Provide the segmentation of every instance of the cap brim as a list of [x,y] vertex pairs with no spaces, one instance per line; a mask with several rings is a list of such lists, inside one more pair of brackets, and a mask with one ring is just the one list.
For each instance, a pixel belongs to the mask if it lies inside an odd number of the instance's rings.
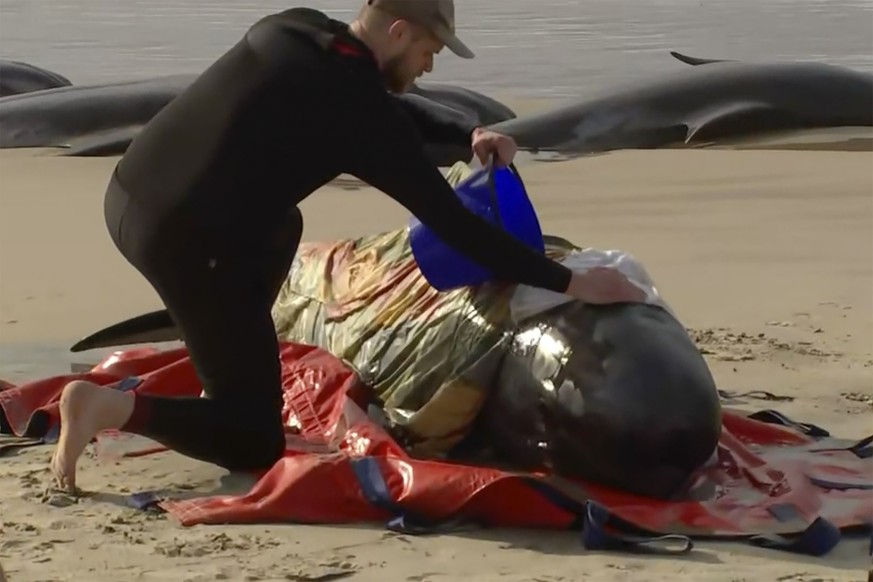
[[446,48],[459,57],[467,59],[471,59],[475,58],[475,55],[471,49],[466,45],[453,33],[446,29],[439,29],[434,31],[436,35]]

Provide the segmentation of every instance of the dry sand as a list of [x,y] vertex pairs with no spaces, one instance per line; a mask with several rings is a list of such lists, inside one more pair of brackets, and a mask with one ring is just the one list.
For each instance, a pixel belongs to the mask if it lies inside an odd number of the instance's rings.
[[[694,150],[690,151],[629,151],[562,163],[528,163],[520,167],[548,233],[562,235],[581,245],[629,250],[642,260],[685,325],[695,330],[721,389],[738,391],[764,389],[795,400],[774,405],[788,415],[825,426],[841,437],[858,438],[870,433],[873,392],[873,162],[872,152]],[[827,558],[807,558],[729,543],[705,543],[692,556],[676,559],[585,552],[573,535],[535,532],[499,532],[419,538],[388,534],[376,527],[330,527],[283,525],[181,527],[173,521],[123,508],[122,494],[159,487],[182,494],[245,489],[220,469],[168,453],[109,464],[87,455],[80,465],[80,485],[94,495],[76,502],[44,494],[50,448],[34,447],[0,460],[0,559],[11,582],[46,580],[108,581],[319,580],[442,582],[452,580],[562,581],[595,580],[652,581],[855,581],[864,579],[870,563],[863,540],[845,541]],[[66,348],[78,337],[121,319],[159,306],[156,296],[115,251],[103,225],[101,196],[115,159],[63,159],[37,151],[3,151],[0,158],[0,377],[17,382],[69,369]],[[326,188],[303,204],[308,240],[355,236],[404,223],[408,213],[387,198],[348,181]],[[773,403],[747,401],[748,407],[771,407]]]

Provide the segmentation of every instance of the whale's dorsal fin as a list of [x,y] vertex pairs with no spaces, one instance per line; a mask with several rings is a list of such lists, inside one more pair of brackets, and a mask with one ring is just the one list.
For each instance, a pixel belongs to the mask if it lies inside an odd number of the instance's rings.
[[732,62],[727,60],[710,59],[706,59],[685,55],[676,51],[670,51],[670,53],[673,57],[682,62],[694,66],[714,63],[727,62]]

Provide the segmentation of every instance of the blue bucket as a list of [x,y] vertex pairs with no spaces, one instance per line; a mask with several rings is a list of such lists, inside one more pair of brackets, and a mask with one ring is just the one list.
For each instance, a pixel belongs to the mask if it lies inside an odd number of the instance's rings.
[[[478,170],[457,186],[455,191],[465,207],[480,217],[495,225],[500,227],[540,253],[546,252],[541,228],[535,210],[527,194],[523,183],[515,167],[496,167],[493,163]],[[481,284],[494,279],[494,274],[447,244],[432,231],[413,216],[409,226],[409,235],[412,254],[423,275],[430,285],[440,291]]]

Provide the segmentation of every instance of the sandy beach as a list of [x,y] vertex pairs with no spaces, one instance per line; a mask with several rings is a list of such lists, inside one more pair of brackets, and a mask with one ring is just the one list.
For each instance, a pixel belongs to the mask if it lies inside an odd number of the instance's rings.
[[[780,149],[771,143],[733,150],[627,151],[557,163],[526,162],[519,167],[546,231],[585,246],[626,249],[642,261],[681,320],[700,343],[721,390],[763,390],[794,399],[789,402],[740,401],[739,408],[776,408],[793,418],[822,425],[841,438],[861,438],[870,433],[873,404],[873,151],[833,151],[839,139],[813,139]],[[863,580],[870,565],[865,539],[847,539],[827,557],[811,558],[731,543],[702,543],[694,553],[680,559],[586,552],[575,535],[531,531],[491,531],[417,538],[388,533],[379,527],[328,527],[286,524],[182,527],[171,519],[125,508],[122,497],[133,491],[158,488],[181,496],[245,490],[249,484],[218,468],[169,453],[106,463],[87,452],[79,467],[79,485],[90,494],[78,501],[45,493],[51,447],[31,447],[0,459],[0,562],[10,582],[59,580],[100,581],[322,580],[439,582],[453,580],[557,581],[745,581],[822,582]],[[68,371],[70,361],[96,362],[101,356],[87,353],[74,358],[65,350],[78,338],[117,321],[161,306],[155,294],[114,249],[103,223],[102,196],[116,159],[60,158],[38,149],[0,152],[0,377],[15,383]],[[324,189],[303,203],[306,241],[352,237],[405,224],[409,214],[385,195],[345,179]],[[827,141],[827,152],[812,146]]]

